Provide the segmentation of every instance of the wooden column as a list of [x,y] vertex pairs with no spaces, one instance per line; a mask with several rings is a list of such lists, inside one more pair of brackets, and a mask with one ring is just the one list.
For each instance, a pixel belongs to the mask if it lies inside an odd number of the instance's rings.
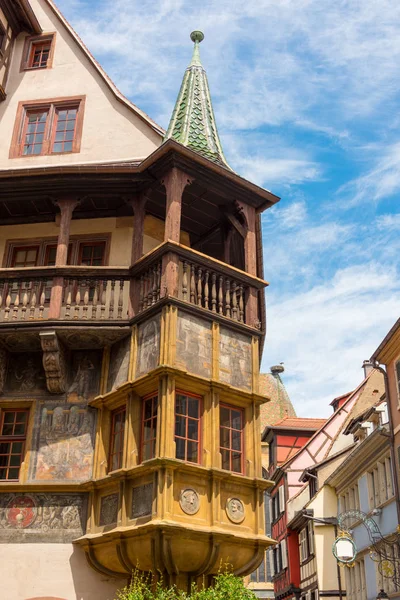
[[[166,191],[166,213],[164,237],[164,241],[171,241],[179,243],[180,239],[181,213],[183,191],[192,181],[186,174],[175,167],[173,167],[162,180],[164,186]],[[179,258],[171,252],[163,256],[162,269],[161,296],[177,296],[178,292]]]
[[[134,214],[134,221],[131,252],[131,265],[133,265],[142,257],[143,253],[144,230],[145,216],[145,206],[148,198],[142,193],[127,202],[132,207]],[[131,279],[130,284],[129,306],[128,311],[130,319],[137,314],[139,308],[140,282],[136,279]]]
[[[257,276],[257,257],[256,234],[256,212],[254,208],[246,204],[241,204],[241,208],[246,219],[247,223],[247,232],[244,239],[245,259],[245,271],[251,275]],[[256,289],[250,288],[248,298],[246,304],[246,325],[254,326],[259,319],[258,312],[258,293]]]
[[[55,267],[64,266],[67,264],[70,233],[70,226],[72,218],[72,214],[79,202],[75,199],[61,199],[55,203],[60,209],[61,216],[60,221],[60,229],[57,242],[56,263]],[[55,318],[59,318],[61,311],[63,292],[63,277],[55,277],[52,285],[49,313],[49,319]]]

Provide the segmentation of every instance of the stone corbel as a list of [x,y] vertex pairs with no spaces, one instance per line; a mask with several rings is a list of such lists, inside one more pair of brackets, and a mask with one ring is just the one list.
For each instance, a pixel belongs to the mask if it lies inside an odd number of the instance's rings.
[[66,365],[64,348],[58,339],[55,331],[50,331],[48,332],[41,332],[40,335],[41,344],[43,352],[43,365],[46,376],[47,389],[52,394],[61,394],[66,392]]
[[8,354],[6,350],[5,349],[0,347],[0,394],[2,394],[4,389],[7,373]]

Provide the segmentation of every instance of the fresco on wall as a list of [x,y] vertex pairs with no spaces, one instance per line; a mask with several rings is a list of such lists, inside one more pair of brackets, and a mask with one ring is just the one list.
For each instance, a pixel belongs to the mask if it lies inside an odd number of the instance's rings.
[[21,493],[1,493],[0,498],[0,543],[41,543],[45,542],[60,543],[69,542],[84,534],[84,525],[86,517],[86,496],[77,494]]
[[211,323],[199,318],[180,311],[179,310],[178,321],[176,351],[176,366],[195,374],[209,378],[211,377],[212,355],[212,328]]
[[75,403],[79,403],[88,402],[98,395],[99,391],[102,362],[102,351],[77,351],[72,354],[71,367],[68,389],[67,390],[68,402]]
[[47,393],[46,380],[42,362],[42,353],[36,352],[34,353],[12,353],[9,357],[6,382],[5,391],[12,394],[24,395],[29,394],[40,394]]
[[136,366],[136,377],[143,375],[154,369],[158,366],[160,346],[160,319],[158,315],[140,324],[138,328],[138,346]]
[[111,347],[110,356],[110,360],[108,380],[107,390],[110,391],[116,388],[128,380],[129,361],[130,357],[130,346],[131,338],[128,336],[115,344]]
[[252,366],[251,343],[251,337],[234,332],[224,327],[220,327],[220,356],[219,379],[223,382],[239,388],[251,390],[252,380]]
[[92,469],[94,442],[94,432],[95,420],[93,411],[83,406],[54,405],[42,407],[41,412],[35,468],[32,480],[64,481],[81,481],[89,479],[92,473]]

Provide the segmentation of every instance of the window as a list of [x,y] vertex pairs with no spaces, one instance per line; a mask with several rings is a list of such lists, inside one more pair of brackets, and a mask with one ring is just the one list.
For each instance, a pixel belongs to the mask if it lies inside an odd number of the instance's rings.
[[79,256],[78,261],[80,265],[89,266],[103,266],[104,262],[105,253],[105,249],[106,245],[104,241],[99,242],[85,243],[81,243],[79,246]]
[[191,395],[181,392],[177,392],[175,404],[175,432],[176,458],[190,462],[196,463],[200,463],[200,421],[201,397]]
[[286,538],[279,543],[271,550],[269,552],[269,560],[271,575],[273,577],[278,574],[283,570],[287,568],[287,551]]
[[311,557],[314,553],[314,539],[313,526],[311,522],[310,522],[300,531],[299,538],[300,562],[304,562]]
[[51,33],[33,37],[26,38],[22,57],[21,70],[28,70],[50,68],[52,64],[54,52],[55,40],[55,34]]
[[23,246],[21,247],[16,247],[13,252],[12,261],[11,266],[17,268],[25,268],[34,267],[37,265],[39,249],[39,246]]
[[346,573],[347,600],[367,600],[365,570],[364,559],[355,561],[354,568],[349,569],[345,569]]
[[220,450],[222,457],[222,468],[228,470],[239,473],[243,473],[243,410],[241,409],[226,405],[221,405],[220,410]]
[[0,446],[0,480],[19,480],[19,475],[20,467],[24,457],[25,445],[28,422],[29,410],[24,409],[12,410],[4,409],[2,412],[1,423]]
[[393,496],[393,479],[391,459],[389,455],[379,461],[376,465],[376,467],[368,473],[369,506],[370,510],[379,506],[384,503]]
[[155,457],[156,436],[157,422],[158,394],[154,394],[149,397],[143,399],[142,435],[141,461],[148,460]]
[[28,103],[20,102],[17,115],[10,152],[10,158],[26,156],[35,156],[79,152],[82,132],[85,97],[81,97],[36,101]]
[[124,438],[126,414],[126,408],[124,407],[112,413],[111,432],[110,448],[109,467],[109,471],[113,471],[122,467],[123,458]]

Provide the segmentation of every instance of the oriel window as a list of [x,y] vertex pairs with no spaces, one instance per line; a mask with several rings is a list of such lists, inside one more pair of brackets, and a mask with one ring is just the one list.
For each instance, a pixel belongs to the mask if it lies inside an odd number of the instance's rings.
[[109,471],[113,471],[122,468],[123,459],[124,437],[125,432],[126,410],[125,406],[112,413],[111,432],[109,464]]
[[143,399],[142,435],[142,440],[141,457],[142,461],[151,459],[155,457],[156,443],[157,418],[158,402],[158,394],[154,394]]
[[187,393],[177,391],[175,405],[175,432],[176,458],[194,463],[200,463],[200,431],[201,397],[187,394]]
[[228,470],[238,473],[243,473],[243,410],[238,408],[226,405],[220,405],[220,450],[222,457],[222,468]]
[[6,409],[2,411],[1,421],[0,442],[0,480],[16,481],[19,479],[20,467],[24,459],[26,436],[27,432],[29,411],[25,409],[11,410]]

